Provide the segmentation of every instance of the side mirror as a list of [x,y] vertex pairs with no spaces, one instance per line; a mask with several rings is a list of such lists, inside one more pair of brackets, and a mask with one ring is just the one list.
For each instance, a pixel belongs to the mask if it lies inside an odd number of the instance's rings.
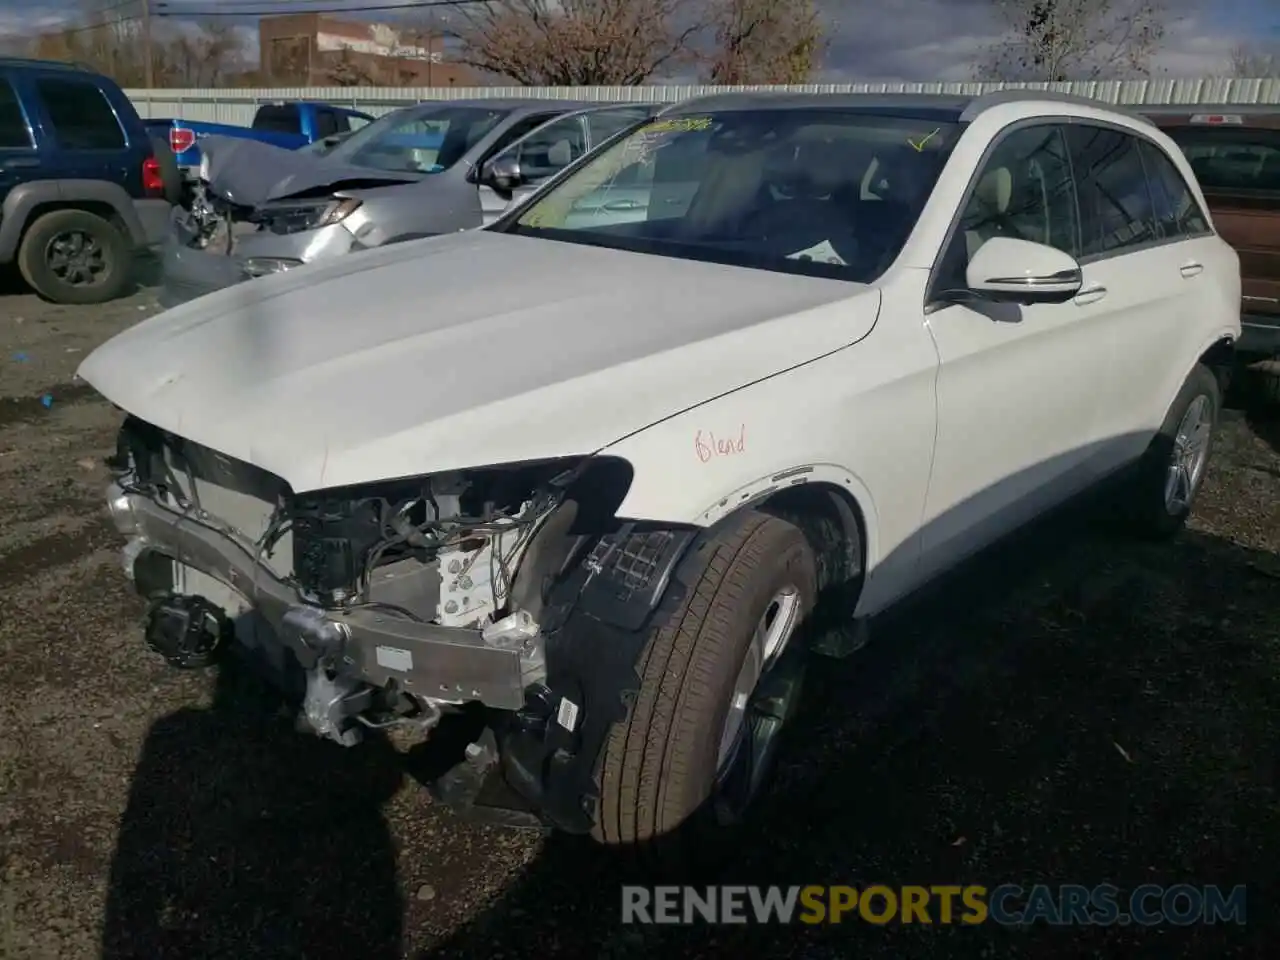
[[1005,237],[994,237],[983,243],[971,259],[966,272],[966,285],[978,297],[987,301],[1016,303],[1028,305],[1038,303],[1063,303],[1073,298],[1080,290],[1083,282],[1081,268],[1073,257],[1055,248],[1038,243]]
[[501,155],[485,164],[481,172],[481,182],[502,193],[509,193],[522,184],[523,180],[519,165],[515,158],[509,155]]

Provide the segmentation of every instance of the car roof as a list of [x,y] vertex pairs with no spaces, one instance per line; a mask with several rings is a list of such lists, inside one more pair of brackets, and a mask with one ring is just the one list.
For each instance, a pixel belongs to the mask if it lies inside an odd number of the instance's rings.
[[450,106],[521,111],[538,111],[553,109],[568,111],[596,105],[597,101],[537,98],[533,97],[487,98],[476,98],[439,100],[424,100],[407,108],[411,109]]
[[[1180,127],[1223,126],[1238,129],[1280,129],[1280,105],[1248,104],[1181,104],[1143,107],[1142,111],[1163,128]],[[1208,120],[1214,117],[1229,117],[1234,119],[1230,122]]]
[[864,112],[943,121],[959,121],[960,115],[973,98],[961,96],[914,94],[775,93],[767,91],[712,94],[673,104],[663,114],[707,111],[804,110],[831,110]]
[[779,93],[764,91],[713,94],[673,104],[663,114],[715,111],[783,109],[788,110],[833,110],[943,122],[963,123],[971,121],[986,110],[1009,103],[1023,103],[1041,105],[1070,104],[1113,112],[1148,126],[1154,125],[1152,120],[1129,107],[1058,92],[1032,89],[1011,88],[980,95],[920,94],[794,93]]
[[628,109],[645,109],[653,111],[663,108],[666,104],[651,102],[629,101],[620,101],[605,103],[595,103],[590,106],[571,111],[574,114],[585,114],[609,110]]
[[287,100],[277,101],[261,104],[264,105],[273,105],[277,106],[281,105],[296,104],[300,106],[325,107],[324,108],[348,112],[360,113],[361,111],[353,107],[321,100],[310,100],[305,99],[291,101]]

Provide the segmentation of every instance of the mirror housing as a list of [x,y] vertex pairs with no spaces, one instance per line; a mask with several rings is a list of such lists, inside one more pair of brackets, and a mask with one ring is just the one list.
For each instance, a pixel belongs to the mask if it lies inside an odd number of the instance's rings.
[[519,165],[514,157],[504,154],[493,159],[485,164],[481,172],[481,182],[502,193],[509,193],[522,184],[523,180]]
[[314,141],[308,146],[303,148],[303,152],[309,152],[321,156],[326,155],[351,135],[355,131],[344,131],[327,136]]
[[966,269],[966,284],[975,296],[983,300],[1028,305],[1040,303],[1062,303],[1071,299],[1080,291],[1083,281],[1080,265],[1072,256],[1047,245],[1006,237],[994,237],[981,244]]

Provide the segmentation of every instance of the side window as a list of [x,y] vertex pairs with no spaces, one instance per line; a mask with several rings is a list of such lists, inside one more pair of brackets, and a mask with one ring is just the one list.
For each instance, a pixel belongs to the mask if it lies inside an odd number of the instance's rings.
[[270,104],[261,106],[256,113],[252,123],[252,129],[289,134],[299,134],[302,128],[299,104],[294,104]]
[[498,139],[489,152],[490,157],[495,156],[516,141],[542,124],[555,118],[560,113],[552,113],[527,116],[513,123]]
[[592,147],[597,146],[625,128],[639,121],[651,113],[649,108],[641,106],[633,108],[624,108],[604,110],[585,115]]
[[1138,138],[1110,129],[1082,125],[1068,128],[1078,189],[1082,227],[1082,257],[1116,252],[1153,241],[1158,237],[1153,203],[1141,157]]
[[1161,235],[1166,238],[1201,235],[1209,232],[1208,223],[1195,198],[1176,166],[1160,148],[1144,140],[1140,146],[1143,161],[1151,188],[1156,222]]
[[33,144],[21,107],[11,83],[0,76],[0,148],[31,148]]
[[117,150],[126,147],[125,136],[110,104],[96,85],[84,81],[45,77],[37,79],[35,85],[52,125],[58,143],[63,149],[80,150]]
[[941,290],[963,289],[966,285],[965,274],[970,258],[986,240],[999,236],[1046,244],[1074,256],[1079,256],[1077,201],[1063,130],[1057,125],[1037,125],[1016,130],[999,141],[984,163],[959,217],[958,225],[945,254],[940,277]]
[[522,175],[527,181],[549,177],[570,164],[585,152],[586,146],[581,117],[571,116],[552,123],[530,134],[514,148],[514,154],[520,165]]

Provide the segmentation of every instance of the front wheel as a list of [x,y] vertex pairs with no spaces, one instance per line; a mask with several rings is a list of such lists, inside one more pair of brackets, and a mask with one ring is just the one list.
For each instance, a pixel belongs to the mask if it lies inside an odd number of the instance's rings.
[[1206,472],[1221,407],[1221,391],[1218,380],[1207,366],[1197,365],[1188,377],[1168,412],[1165,421],[1143,457],[1130,495],[1130,519],[1138,534],[1159,538],[1171,536],[1181,529],[1189,516]]
[[816,556],[801,530],[788,522],[760,512],[746,510],[703,546],[703,569],[681,606],[651,633],[638,665],[641,686],[625,720],[615,725],[603,750],[599,769],[600,803],[595,838],[606,845],[644,848],[646,858],[657,865],[682,868],[693,860],[706,864],[713,849],[742,820],[768,780],[782,729],[796,709],[806,652],[795,636],[813,609],[817,592]]

